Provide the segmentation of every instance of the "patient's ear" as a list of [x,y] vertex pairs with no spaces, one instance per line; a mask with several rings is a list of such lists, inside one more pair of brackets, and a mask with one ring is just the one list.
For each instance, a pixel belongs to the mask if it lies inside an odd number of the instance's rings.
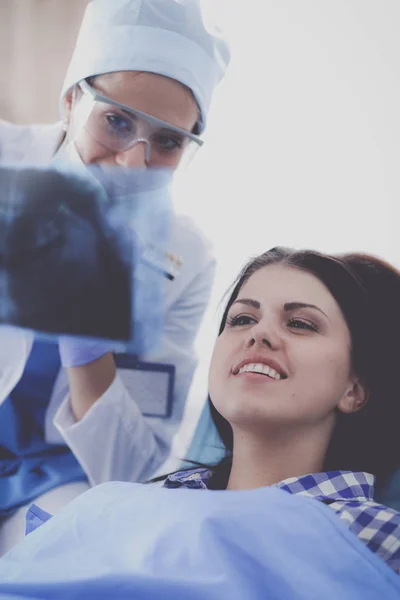
[[357,412],[363,408],[369,399],[369,393],[365,385],[360,379],[355,377],[350,382],[348,387],[345,393],[342,397],[338,405],[338,409],[345,414],[351,414]]

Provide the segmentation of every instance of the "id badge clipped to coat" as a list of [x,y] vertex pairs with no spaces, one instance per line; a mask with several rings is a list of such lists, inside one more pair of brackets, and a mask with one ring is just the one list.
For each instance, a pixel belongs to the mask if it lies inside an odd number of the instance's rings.
[[135,392],[135,400],[143,415],[149,417],[155,417],[167,419],[171,416],[173,396],[175,380],[175,365],[161,363],[140,361],[136,356],[125,354],[115,354],[115,360],[117,368],[124,370],[124,382],[127,387]]

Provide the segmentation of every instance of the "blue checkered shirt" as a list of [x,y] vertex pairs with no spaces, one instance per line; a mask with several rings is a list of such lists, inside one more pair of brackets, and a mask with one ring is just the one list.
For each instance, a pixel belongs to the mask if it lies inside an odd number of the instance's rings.
[[[313,498],[328,505],[349,528],[371,551],[375,553],[393,569],[400,574],[400,513],[378,503],[374,502],[374,475],[362,472],[338,471],[330,471],[286,479],[271,486],[279,488],[291,494],[297,494]],[[197,468],[189,470],[177,472],[168,476],[163,487],[171,488],[184,487],[194,489],[207,489],[213,471],[203,468]]]

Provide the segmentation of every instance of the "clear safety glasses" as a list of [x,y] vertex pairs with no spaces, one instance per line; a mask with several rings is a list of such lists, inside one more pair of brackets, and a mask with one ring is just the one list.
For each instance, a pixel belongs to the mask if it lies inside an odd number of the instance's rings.
[[180,164],[183,157],[185,164],[192,159],[198,148],[203,145],[203,141],[197,136],[191,133],[148,114],[116,102],[100,94],[84,80],[78,85],[83,93],[76,108],[73,129],[73,136],[76,140],[84,131],[103,146],[115,152],[124,152],[139,144],[145,144],[146,151],[145,158],[147,166],[162,166],[175,168]]

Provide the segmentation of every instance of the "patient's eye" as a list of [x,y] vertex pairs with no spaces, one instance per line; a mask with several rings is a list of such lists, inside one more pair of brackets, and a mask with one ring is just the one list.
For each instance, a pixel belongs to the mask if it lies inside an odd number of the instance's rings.
[[298,329],[307,330],[318,332],[319,331],[319,327],[315,324],[310,321],[308,321],[303,319],[295,318],[291,318],[288,322],[288,326],[294,329]]
[[231,327],[243,326],[257,323],[257,321],[254,316],[253,316],[246,314],[241,314],[236,316],[228,317],[227,320],[227,325]]

